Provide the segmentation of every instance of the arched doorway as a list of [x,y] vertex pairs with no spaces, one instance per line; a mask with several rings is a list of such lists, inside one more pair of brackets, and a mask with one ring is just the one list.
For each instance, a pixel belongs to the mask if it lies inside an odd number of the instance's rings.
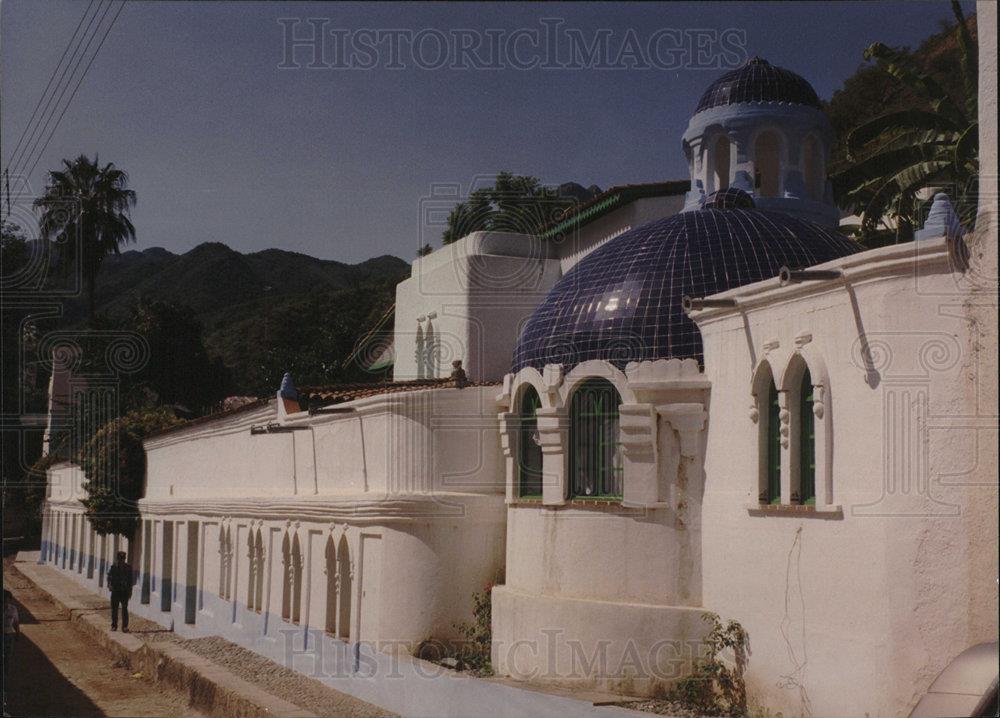
[[714,190],[721,190],[729,187],[730,175],[730,164],[731,158],[730,141],[727,135],[721,135],[715,139],[713,147],[713,186]]
[[350,555],[346,535],[341,537],[337,550],[338,600],[338,621],[337,632],[340,639],[346,641],[350,640],[351,603],[352,597],[352,581]]
[[324,630],[331,635],[336,635],[337,609],[337,573],[336,546],[333,536],[329,536],[326,543],[325,552],[325,566],[326,582],[325,621]]
[[780,142],[775,132],[768,130],[757,136],[754,146],[755,181],[757,193],[759,197],[778,197],[780,192]]

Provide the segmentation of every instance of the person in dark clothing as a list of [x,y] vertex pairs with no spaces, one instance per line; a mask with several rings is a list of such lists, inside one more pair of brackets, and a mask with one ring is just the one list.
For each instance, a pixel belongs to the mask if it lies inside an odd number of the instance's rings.
[[118,624],[118,609],[121,608],[122,632],[128,633],[129,616],[127,605],[132,593],[133,581],[132,567],[126,562],[126,552],[118,552],[116,561],[110,568],[107,575],[107,581],[111,594],[111,619],[112,623],[111,630],[116,632]]

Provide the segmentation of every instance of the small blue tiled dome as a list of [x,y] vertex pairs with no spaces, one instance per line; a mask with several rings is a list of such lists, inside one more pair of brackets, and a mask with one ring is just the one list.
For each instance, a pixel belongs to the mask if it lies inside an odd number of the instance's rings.
[[741,103],[760,102],[777,102],[804,105],[820,109],[820,102],[814,89],[804,78],[788,70],[774,66],[759,57],[754,57],[738,69],[728,72],[711,84],[703,94],[697,106],[695,113],[714,107]]
[[673,215],[626,232],[585,257],[557,282],[525,325],[514,352],[513,371],[557,362],[567,368],[586,360],[603,359],[623,368],[628,362],[666,358],[702,358],[702,341],[696,326],[681,309],[682,296],[701,297],[777,276],[781,267],[804,268],[857,252],[860,246],[837,232],[783,213],[745,208],[734,189],[717,198],[737,204],[724,209],[717,206]]

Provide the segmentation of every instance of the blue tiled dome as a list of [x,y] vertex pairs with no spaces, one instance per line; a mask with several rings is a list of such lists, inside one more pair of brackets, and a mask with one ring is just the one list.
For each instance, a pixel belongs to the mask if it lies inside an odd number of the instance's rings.
[[[859,245],[838,233],[783,213],[753,209],[749,208],[715,206],[666,217],[624,233],[588,255],[559,280],[525,325],[513,354],[513,372],[529,366],[539,369],[552,362],[569,367],[589,359],[603,359],[623,368],[629,361],[693,357],[702,360],[701,335],[681,307],[682,296],[701,297],[776,276],[783,265],[801,269],[857,252]],[[740,200],[731,190],[724,195],[727,203]]]
[[701,97],[695,113],[717,106],[754,102],[778,102],[804,105],[819,108],[820,104],[817,94],[810,84],[802,77],[788,70],[774,66],[759,57],[754,57],[738,69],[726,73],[710,85]]

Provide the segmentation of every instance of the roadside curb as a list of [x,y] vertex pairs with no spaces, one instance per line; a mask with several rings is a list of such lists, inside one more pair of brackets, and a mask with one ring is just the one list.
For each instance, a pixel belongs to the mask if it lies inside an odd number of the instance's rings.
[[20,559],[11,567],[41,591],[54,603],[69,613],[70,621],[116,660],[127,664],[130,670],[187,694],[189,703],[193,708],[219,718],[318,718],[315,714],[266,692],[207,659],[191,652],[172,642],[144,641],[133,634],[110,633],[106,628],[107,619],[96,595],[80,587],[77,595],[67,591],[59,584],[71,581],[46,566]]

